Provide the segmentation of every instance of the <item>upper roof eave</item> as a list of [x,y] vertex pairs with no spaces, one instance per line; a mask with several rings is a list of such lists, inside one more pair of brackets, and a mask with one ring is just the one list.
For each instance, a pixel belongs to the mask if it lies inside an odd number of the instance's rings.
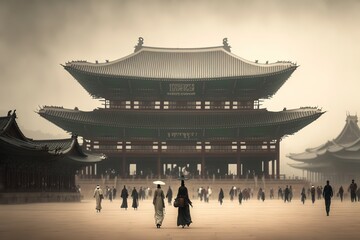
[[[164,78],[171,79],[185,80],[190,78],[195,79],[214,79],[260,76],[266,76],[269,74],[285,71],[291,69],[295,69],[299,66],[289,61],[284,61],[268,64],[248,61],[228,51],[222,46],[199,48],[167,48],[147,47],[143,46],[137,51],[125,57],[112,61],[108,61],[104,63],[92,63],[85,61],[73,61],[65,64],[64,68],[70,72],[74,70],[86,73],[94,74],[100,76],[127,77],[138,77],[146,79],[160,79]],[[188,53],[192,55],[186,56],[184,55],[172,55],[177,53],[181,54]],[[222,62],[221,67],[213,63],[218,61]],[[148,65],[149,61],[153,64],[151,68]],[[201,54],[196,57],[194,58],[195,54]],[[220,70],[214,70],[214,66]],[[191,59],[195,59],[194,64]],[[176,71],[171,73],[167,71]]]
[[286,72],[291,71],[293,72],[300,66],[296,65],[290,67],[286,69],[280,70],[275,72],[267,73],[252,75],[227,76],[208,77],[192,78],[170,78],[152,77],[138,76],[118,75],[106,74],[96,73],[84,71],[74,68],[71,66],[64,66],[65,69],[69,72],[73,71],[82,72],[91,75],[97,76],[101,76],[113,78],[123,79],[130,80],[128,79],[139,80],[143,80],[162,81],[160,82],[172,80],[173,81],[194,81],[194,79],[198,80],[199,81],[209,81],[230,80],[242,79],[259,78],[269,77],[271,76],[280,75]]

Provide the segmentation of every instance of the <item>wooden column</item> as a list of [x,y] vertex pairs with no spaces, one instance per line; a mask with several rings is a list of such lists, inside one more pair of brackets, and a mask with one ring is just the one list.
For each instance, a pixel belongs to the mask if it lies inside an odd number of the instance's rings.
[[238,151],[237,158],[237,178],[240,179],[241,177],[241,158],[239,153]]
[[127,176],[126,165],[127,167],[126,160],[126,143],[124,140],[122,143],[122,170],[121,174],[122,178],[126,178]]
[[268,178],[269,176],[269,160],[264,160],[264,172],[265,178]]
[[160,103],[160,110],[163,110],[164,108],[164,100],[161,100]]
[[204,178],[205,178],[205,158],[204,154],[202,154],[202,158],[201,161],[202,159],[201,164],[201,177]]
[[[239,180],[242,176],[241,175],[241,158],[240,153],[241,155],[241,150],[240,141],[237,141],[237,177]],[[233,101],[230,102],[233,103]]]
[[203,141],[201,144],[201,177],[204,178],[205,178],[205,167],[206,169],[205,164],[205,145]]
[[275,160],[272,160],[272,179],[275,179]]
[[157,154],[158,152],[157,161],[157,174],[159,179],[161,179],[162,175],[161,162],[161,143],[159,140],[158,145]]
[[157,158],[157,174],[159,179],[161,179],[161,174],[162,176],[161,171],[161,159],[159,155]]
[[277,139],[276,144],[276,162],[277,160],[276,169],[276,178],[279,179],[280,177],[280,139]]

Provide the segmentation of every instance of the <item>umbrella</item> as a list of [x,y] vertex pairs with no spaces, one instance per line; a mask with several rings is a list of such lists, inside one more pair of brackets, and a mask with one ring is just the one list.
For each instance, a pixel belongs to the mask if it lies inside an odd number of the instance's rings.
[[159,180],[155,181],[154,180],[153,184],[158,185],[165,185],[165,183]]

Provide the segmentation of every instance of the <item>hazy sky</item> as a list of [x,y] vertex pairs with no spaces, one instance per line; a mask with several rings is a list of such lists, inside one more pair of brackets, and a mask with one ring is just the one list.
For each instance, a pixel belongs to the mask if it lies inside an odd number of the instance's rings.
[[291,161],[284,156],[289,153],[303,152],[305,148],[317,146],[336,137],[344,125],[347,112],[354,114],[360,112],[359,92],[360,88],[359,74],[360,64],[360,1],[284,1],[228,1],[224,0],[212,1],[149,1],[64,1],[0,0],[0,82],[0,111],[3,116],[10,109],[17,109],[18,119],[20,126],[28,136],[35,138],[49,134],[55,137],[69,137],[66,133],[34,112],[42,105],[53,105],[90,110],[102,106],[98,100],[93,100],[74,78],[59,65],[71,60],[105,61],[105,59],[114,60],[132,53],[137,40],[141,35],[145,40],[143,45],[161,47],[205,47],[222,45],[222,38],[227,37],[233,53],[251,61],[258,60],[263,63],[267,61],[289,60],[301,65],[271,100],[266,100],[263,106],[273,111],[309,106],[319,107],[327,112],[321,118],[294,135],[285,138],[281,145],[281,173],[302,175],[286,165]]

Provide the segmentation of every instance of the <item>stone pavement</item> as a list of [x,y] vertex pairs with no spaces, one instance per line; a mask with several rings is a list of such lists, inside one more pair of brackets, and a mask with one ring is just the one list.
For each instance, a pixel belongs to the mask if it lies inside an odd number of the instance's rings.
[[288,204],[278,200],[267,200],[263,202],[253,199],[240,205],[235,201],[225,200],[222,207],[214,200],[209,203],[205,203],[198,200],[193,200],[194,206],[191,210],[193,224],[183,229],[176,226],[177,210],[171,206],[166,206],[166,216],[162,227],[157,230],[154,220],[154,210],[151,200],[140,201],[140,205],[138,211],[120,209],[120,200],[117,199],[110,203],[109,200],[104,200],[102,213],[95,213],[95,200],[89,200],[78,203],[50,203],[15,205],[0,205],[0,239],[8,240],[15,239],[107,239],[240,239],[352,239],[359,237],[360,215],[360,202],[352,203],[348,200],[342,203],[338,200],[333,200],[329,217],[326,216],[324,202],[323,200],[316,201],[314,205],[308,200],[304,205],[297,199]]

